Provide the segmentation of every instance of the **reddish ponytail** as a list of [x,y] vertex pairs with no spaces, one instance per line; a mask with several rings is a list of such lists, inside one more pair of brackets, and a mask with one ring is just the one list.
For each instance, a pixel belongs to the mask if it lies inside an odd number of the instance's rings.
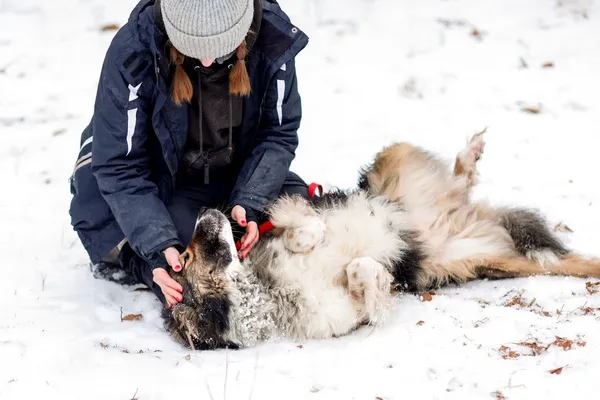
[[238,59],[231,71],[229,77],[229,88],[230,94],[240,96],[248,96],[251,91],[251,86],[245,60],[248,52],[246,40],[245,39],[235,52]]
[[193,95],[193,89],[191,81],[184,69],[182,65],[185,59],[183,54],[178,51],[175,47],[171,46],[170,53],[171,63],[176,66],[175,74],[172,87],[172,100],[178,105],[185,103],[190,103]]

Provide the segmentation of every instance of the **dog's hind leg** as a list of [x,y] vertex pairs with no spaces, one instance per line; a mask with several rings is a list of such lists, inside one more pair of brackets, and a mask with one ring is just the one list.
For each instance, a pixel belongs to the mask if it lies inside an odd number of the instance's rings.
[[453,282],[464,282],[476,279],[506,279],[539,275],[560,276],[591,277],[600,278],[600,259],[586,259],[577,255],[567,255],[552,263],[548,262],[543,264],[536,260],[532,260],[524,256],[506,257],[487,257],[459,260],[439,265],[435,265],[425,262],[423,266],[423,273],[418,277],[419,289],[423,290]]
[[464,149],[460,152],[458,154],[456,158],[453,172],[454,176],[459,176],[464,175],[468,178],[469,189],[477,184],[477,179],[478,173],[476,167],[477,162],[483,153],[485,145],[485,142],[483,138],[484,131],[474,135]]
[[357,305],[357,314],[360,322],[373,323],[381,322],[391,302],[391,286],[393,278],[382,264],[371,258],[367,257],[353,259],[347,267],[348,291]]
[[486,260],[475,270],[479,278],[505,278],[524,277],[536,275],[570,276],[581,277],[593,277],[600,278],[600,260],[596,259],[586,259],[578,255],[571,254],[557,260],[556,262],[542,264],[536,260],[531,260],[525,257],[511,258],[501,258]]

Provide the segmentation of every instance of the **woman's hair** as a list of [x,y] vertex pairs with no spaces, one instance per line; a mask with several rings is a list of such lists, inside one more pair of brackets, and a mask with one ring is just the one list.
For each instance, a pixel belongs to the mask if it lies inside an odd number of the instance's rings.
[[171,45],[170,50],[170,54],[171,62],[176,66],[174,80],[173,78],[172,93],[172,99],[178,106],[185,102],[190,103],[193,95],[193,87],[190,79],[183,67],[184,55]]
[[[172,87],[172,99],[178,105],[185,103],[190,103],[193,95],[193,88],[189,77],[183,67],[185,56],[181,53],[169,42],[167,44],[170,48],[170,62],[176,66]],[[251,90],[251,86],[245,60],[248,53],[246,40],[244,40],[236,50],[237,61],[229,73],[229,92],[231,95],[246,96],[250,94]]]
[[245,60],[248,52],[246,40],[244,40],[241,45],[237,48],[236,53],[238,59],[229,74],[229,88],[230,94],[240,96],[248,96],[251,90],[251,86]]

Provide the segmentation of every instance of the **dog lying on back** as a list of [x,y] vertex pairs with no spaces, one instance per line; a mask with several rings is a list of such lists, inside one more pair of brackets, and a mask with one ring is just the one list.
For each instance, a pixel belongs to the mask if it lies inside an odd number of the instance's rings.
[[281,198],[267,210],[276,229],[264,235],[245,261],[238,260],[230,223],[219,210],[210,210],[199,216],[192,240],[181,258],[183,271],[171,276],[184,286],[183,302],[163,312],[166,328],[179,343],[193,349],[239,348],[278,338],[295,340],[322,339],[342,336],[365,324],[377,324],[383,320],[397,291],[416,292],[449,284],[484,278],[511,278],[540,274],[600,277],[600,261],[585,259],[570,252],[548,228],[545,219],[534,211],[525,209],[495,208],[481,202],[470,202],[470,192],[477,178],[476,163],[485,147],[482,135],[476,135],[456,159],[453,171],[435,155],[404,142],[386,147],[362,173],[358,191],[336,192],[313,203],[298,197]]

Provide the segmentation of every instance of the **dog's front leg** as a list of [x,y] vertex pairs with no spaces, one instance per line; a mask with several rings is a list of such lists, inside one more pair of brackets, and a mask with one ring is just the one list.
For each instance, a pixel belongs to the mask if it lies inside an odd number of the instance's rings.
[[324,240],[326,227],[324,222],[316,216],[307,216],[303,218],[302,225],[291,229],[286,229],[283,235],[283,242],[285,247],[292,252],[297,253],[308,253]]
[[283,229],[283,245],[290,251],[296,253],[308,253],[324,240],[326,228],[326,225],[308,201],[299,197],[284,197],[276,202],[271,208],[269,212],[271,221],[275,227]]

